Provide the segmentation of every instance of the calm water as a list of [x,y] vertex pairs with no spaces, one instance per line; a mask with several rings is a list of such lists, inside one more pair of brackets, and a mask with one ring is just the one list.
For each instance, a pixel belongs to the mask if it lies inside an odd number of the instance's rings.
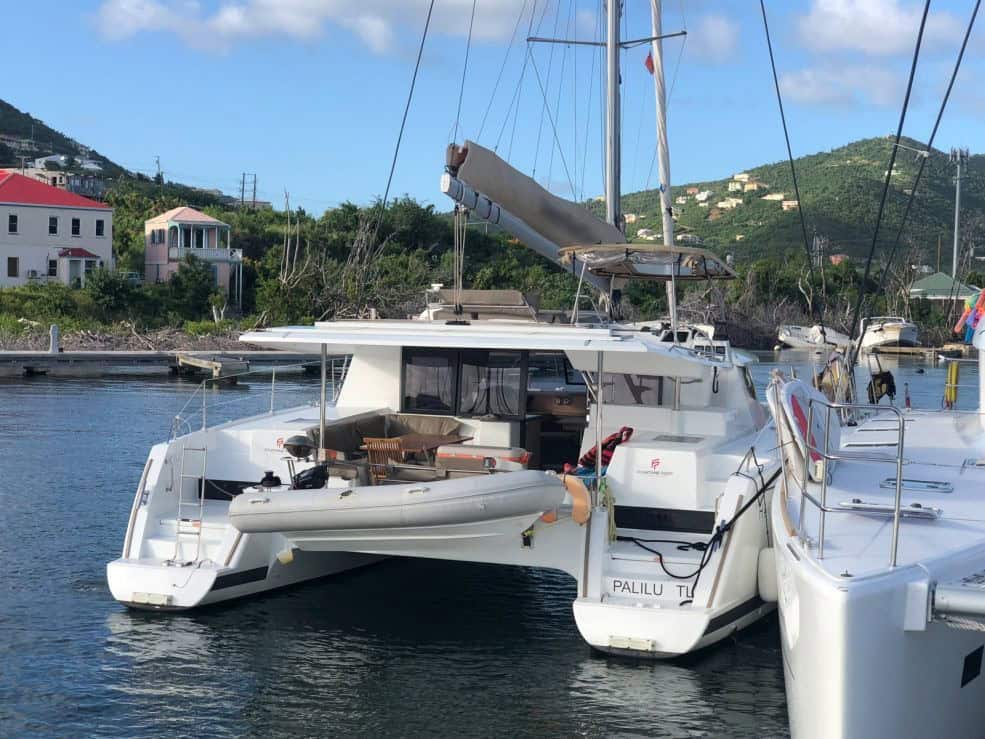
[[[170,420],[195,389],[189,383],[149,377],[78,381],[38,378],[0,383],[0,736],[401,735],[481,736],[500,735],[774,736],[787,734],[777,623],[774,618],[698,655],[676,662],[647,662],[607,658],[592,653],[579,637],[570,611],[574,582],[563,575],[523,569],[400,559],[277,594],[186,615],[132,613],[112,601],[104,580],[104,563],[118,556],[133,494],[149,445],[166,437]],[[259,411],[269,400],[267,384],[259,382],[211,395],[210,419]],[[944,370],[912,363],[893,368],[900,386],[909,379],[915,405],[938,407]],[[315,398],[315,382],[297,379],[278,391],[278,405]],[[762,363],[754,372],[761,386],[772,364]],[[804,365],[804,356],[788,355],[781,366]],[[974,383],[973,370],[962,379]]]

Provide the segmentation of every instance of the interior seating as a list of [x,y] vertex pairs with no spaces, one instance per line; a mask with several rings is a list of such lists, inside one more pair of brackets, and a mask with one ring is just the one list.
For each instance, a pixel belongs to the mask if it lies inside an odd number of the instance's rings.
[[308,429],[308,433],[313,439],[317,447],[335,452],[335,459],[342,460],[358,459],[367,456],[362,448],[365,438],[386,439],[411,433],[448,435],[455,433],[462,425],[453,417],[391,413],[363,414],[362,415],[333,422],[326,426],[324,444],[319,444],[319,427]]

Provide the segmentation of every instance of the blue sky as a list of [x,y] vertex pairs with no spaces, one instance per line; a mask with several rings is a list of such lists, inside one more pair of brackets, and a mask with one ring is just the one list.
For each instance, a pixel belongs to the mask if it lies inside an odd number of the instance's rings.
[[[5,60],[18,64],[16,74],[5,74],[0,96],[129,168],[152,173],[157,155],[168,179],[236,192],[242,171],[257,172],[259,197],[281,204],[287,188],[293,202],[317,213],[347,199],[364,204],[383,192],[427,6],[426,0],[74,0],[5,2],[5,41]],[[563,196],[591,197],[602,192],[598,51],[540,44],[528,52],[524,41],[533,16],[534,33],[594,38],[600,3],[577,0],[478,0],[458,138],[476,138]],[[922,3],[906,0],[766,0],[795,155],[829,149],[858,138],[895,131]],[[664,33],[686,28],[689,37],[665,42],[672,172],[674,182],[716,178],[785,156],[758,4],[755,0],[665,0]],[[455,124],[472,0],[438,0],[391,193],[449,207],[437,190],[446,147]],[[905,134],[926,139],[975,0],[934,0]],[[624,53],[623,98],[623,191],[630,192],[655,183],[652,81],[643,66],[645,47]],[[974,88],[985,62],[985,19],[980,17],[937,144],[983,150],[985,94]],[[625,34],[634,38],[649,35],[649,2],[625,0]],[[544,116],[544,86],[551,114]]]

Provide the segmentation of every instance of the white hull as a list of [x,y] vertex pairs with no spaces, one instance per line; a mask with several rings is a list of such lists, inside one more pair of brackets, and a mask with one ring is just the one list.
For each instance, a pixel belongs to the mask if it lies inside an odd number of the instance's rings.
[[[775,538],[782,651],[791,735],[797,739],[838,739],[842,737],[981,737],[985,726],[985,678],[978,673],[985,633],[957,629],[940,622],[927,623],[925,630],[905,630],[908,588],[926,589],[928,573],[917,567],[901,567],[897,572],[850,582],[821,571],[803,554],[795,537],[782,535]],[[950,563],[952,575],[985,569],[985,549],[966,559]],[[782,525],[775,501],[773,519],[775,530],[782,531]],[[931,575],[949,580],[947,571],[936,571]]]
[[915,324],[899,319],[882,321],[877,320],[867,324],[861,343],[861,349],[866,350],[887,346],[915,346],[919,344],[918,337],[918,330]]
[[847,347],[851,342],[848,336],[827,327],[822,331],[820,326],[809,327],[797,325],[783,325],[779,327],[777,337],[780,344],[790,348],[820,350],[841,347]]
[[[302,556],[291,559],[289,541],[279,533],[243,534],[230,525],[227,500],[206,500],[202,508],[202,522],[197,526],[198,536],[183,535],[176,549],[177,490],[181,489],[185,502],[197,496],[197,484],[192,479],[179,486],[182,447],[200,445],[206,432],[197,432],[168,444],[159,444],[152,448],[134,498],[121,557],[107,564],[107,581],[114,598],[130,607],[169,610],[185,610],[264,592],[335,574],[379,561],[378,557],[348,553]],[[241,477],[260,476],[270,457],[265,455],[252,461],[240,460],[236,474]],[[280,450],[270,450],[280,456]]]
[[[825,430],[826,405],[800,382],[780,383],[770,402],[783,425],[781,438],[785,452],[786,486],[775,495],[770,509],[783,659],[791,733],[795,739],[858,737],[980,737],[985,733],[985,677],[981,674],[985,639],[985,520],[980,501],[985,482],[983,419],[977,414],[881,411],[860,420],[856,426]],[[893,533],[898,474],[901,480],[898,537]],[[805,469],[809,476],[807,498],[802,494]],[[805,433],[808,412],[813,412],[810,433]],[[828,509],[822,518],[821,501]]]

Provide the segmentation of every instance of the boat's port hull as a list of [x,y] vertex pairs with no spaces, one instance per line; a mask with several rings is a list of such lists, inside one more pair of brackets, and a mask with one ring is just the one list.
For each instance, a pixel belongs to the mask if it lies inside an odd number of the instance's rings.
[[107,579],[114,598],[130,608],[175,611],[186,610],[262,593],[337,574],[381,561],[379,556],[341,552],[291,552],[290,563],[284,564],[275,557],[269,563],[258,566],[218,567],[210,563],[199,563],[182,566],[159,560],[115,560],[107,564]]

